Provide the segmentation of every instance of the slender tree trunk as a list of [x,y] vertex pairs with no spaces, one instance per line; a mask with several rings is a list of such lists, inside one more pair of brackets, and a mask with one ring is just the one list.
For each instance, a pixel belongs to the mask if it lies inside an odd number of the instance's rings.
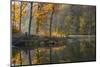
[[14,25],[15,29],[17,29],[17,25],[16,21],[17,23],[16,18],[16,14],[17,16],[16,12],[17,8],[16,7],[16,3],[15,2],[17,1],[14,1]]
[[22,60],[21,53],[21,49],[20,51],[20,65],[22,65]]
[[50,24],[50,30],[49,28],[50,34],[50,38],[52,34],[51,35],[52,31],[52,28],[51,30],[52,26],[52,23],[54,11],[54,7],[53,5],[53,9],[51,13]]
[[20,10],[20,19],[19,28],[20,33],[21,31],[21,23],[22,11],[22,3],[21,1]]
[[37,36],[39,32],[39,20],[37,18],[36,26],[37,24],[36,31]]
[[[50,38],[52,35],[52,31],[51,27],[52,29],[52,24],[54,11],[54,5],[53,8],[51,9],[53,9],[51,13],[50,24],[50,30],[49,28],[50,34]],[[53,44],[48,45],[50,46],[50,63],[52,63],[52,49],[51,45]]]
[[[38,36],[39,32],[39,19],[37,17],[36,26],[37,24],[36,29],[36,33]],[[38,4],[37,10],[40,11],[40,5]]]
[[29,3],[31,4],[30,12],[30,16],[29,25],[29,33],[28,31],[29,35],[31,33],[31,29],[32,17],[32,8],[33,2]]
[[29,64],[31,65],[32,64],[31,59],[31,52],[30,51],[32,50],[28,50],[29,60]]
[[13,27],[15,27],[15,0],[14,2],[14,11],[13,15],[14,13],[13,18]]
[[39,48],[38,49],[39,45],[37,48],[37,64],[40,63],[40,59]]
[[[32,8],[33,2],[30,2],[31,5],[29,6],[31,6],[30,11],[30,15],[29,26],[29,32],[28,32],[30,36],[31,31],[31,27],[32,19]],[[29,58],[29,63],[31,66],[31,57],[30,50],[28,50]]]
[[[39,19],[37,17],[36,26],[37,24],[36,29],[36,34],[39,35]],[[38,47],[40,46],[37,46],[37,63],[40,63],[40,57],[39,52],[39,48]],[[37,7],[38,11],[40,11],[40,7],[38,3],[38,9]]]

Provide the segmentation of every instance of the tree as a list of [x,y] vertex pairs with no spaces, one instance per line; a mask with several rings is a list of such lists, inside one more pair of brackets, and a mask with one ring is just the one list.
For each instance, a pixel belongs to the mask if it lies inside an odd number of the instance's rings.
[[52,23],[54,11],[54,6],[52,6],[51,16],[50,21],[50,38],[52,34],[51,35],[52,32],[52,28],[51,30],[52,26]]
[[31,4],[30,10],[30,14],[29,25],[29,33],[28,31],[29,35],[31,31],[31,27],[32,19],[32,10],[33,2],[29,3]]
[[21,1],[20,8],[20,18],[19,29],[21,33],[21,24],[22,12],[22,3]]
[[25,2],[19,3],[21,2],[12,1],[12,15],[11,16],[13,17],[11,17],[13,21],[12,22],[12,26],[13,28],[11,29],[15,29],[12,31],[17,30],[18,30],[19,33],[21,30],[21,19],[22,17],[27,15],[26,11],[25,10],[25,9],[27,5],[27,3]]

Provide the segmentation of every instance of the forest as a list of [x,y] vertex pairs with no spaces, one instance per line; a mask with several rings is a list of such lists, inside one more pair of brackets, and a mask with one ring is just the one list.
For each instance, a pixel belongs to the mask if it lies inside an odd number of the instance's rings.
[[12,50],[11,65],[14,66],[28,65],[47,64],[65,63],[80,62],[91,61],[95,61],[96,59],[96,6],[88,5],[76,5],[70,4],[52,3],[38,2],[20,1],[12,1],[11,4],[11,23],[12,41]]

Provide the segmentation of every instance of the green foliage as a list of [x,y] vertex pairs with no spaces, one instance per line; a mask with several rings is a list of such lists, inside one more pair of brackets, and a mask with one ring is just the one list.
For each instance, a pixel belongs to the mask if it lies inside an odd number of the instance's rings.
[[39,47],[40,45],[40,41],[38,40],[34,40],[33,39],[32,44],[34,47]]
[[16,49],[12,49],[12,58],[14,58],[19,51]]
[[18,33],[19,31],[16,27],[12,27],[12,33]]

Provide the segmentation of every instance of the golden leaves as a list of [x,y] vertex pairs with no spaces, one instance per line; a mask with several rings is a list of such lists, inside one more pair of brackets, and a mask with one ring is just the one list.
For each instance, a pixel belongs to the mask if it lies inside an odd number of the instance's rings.
[[[12,15],[12,20],[14,20],[14,22],[13,23],[19,23],[21,18],[20,18],[20,15],[21,15],[21,17],[23,16],[26,16],[27,14],[26,10],[25,10],[25,7],[27,5],[27,3],[24,3],[24,2],[22,3],[22,7],[21,7],[21,4],[15,2],[14,4],[12,4],[12,13],[13,15]],[[21,13],[20,13],[20,10],[21,10]],[[21,7],[21,8],[20,7]],[[21,10],[22,9],[22,10]]]
[[80,30],[83,34],[85,26],[86,25],[85,20],[83,16],[81,16],[79,17],[80,21]]
[[12,63],[19,64],[20,64],[21,60],[20,62],[20,53],[17,53],[15,57],[12,59]]
[[41,10],[37,10],[34,12],[34,16],[40,21],[45,21],[43,20],[47,18],[47,13],[44,12],[46,11]]
[[84,17],[80,16],[79,18],[81,23],[80,22],[80,27],[83,27],[85,25],[84,21]]
[[36,16],[36,18],[40,17],[41,13],[40,11],[35,11],[34,16]]
[[20,6],[18,4],[14,3],[12,6],[13,19],[15,22],[19,22],[20,20]]
[[[53,12],[53,9],[54,5],[52,4],[45,4],[41,7],[36,7],[38,8],[34,11],[34,15],[40,22],[45,20],[45,19],[49,17],[47,16],[52,10]],[[40,5],[42,4],[37,4]]]
[[53,9],[53,4],[46,4],[43,8],[44,12],[47,12],[45,13],[52,11]]

